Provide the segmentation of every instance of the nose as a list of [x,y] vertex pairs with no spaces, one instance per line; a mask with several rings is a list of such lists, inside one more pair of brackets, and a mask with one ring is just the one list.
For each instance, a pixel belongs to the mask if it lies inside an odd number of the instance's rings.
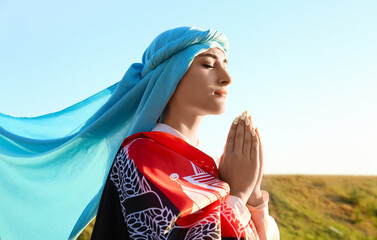
[[221,71],[218,81],[221,85],[225,85],[226,86],[232,83],[232,78],[225,67],[220,67]]

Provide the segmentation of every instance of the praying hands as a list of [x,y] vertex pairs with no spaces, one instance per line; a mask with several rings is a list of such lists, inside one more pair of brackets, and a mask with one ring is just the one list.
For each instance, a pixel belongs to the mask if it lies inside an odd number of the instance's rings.
[[244,202],[252,206],[256,206],[262,203],[261,183],[263,175],[263,150],[258,130],[254,128],[250,116],[247,115],[247,112],[243,112],[241,116],[237,117],[233,122],[229,132],[223,154],[220,159],[219,170],[220,179],[228,183],[230,187],[230,195],[238,197]]

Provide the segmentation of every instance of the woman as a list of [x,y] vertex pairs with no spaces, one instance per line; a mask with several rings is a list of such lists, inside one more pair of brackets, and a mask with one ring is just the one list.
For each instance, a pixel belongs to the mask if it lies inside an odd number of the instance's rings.
[[[235,119],[231,125],[222,157],[218,163],[199,149],[198,130],[203,117],[210,114],[222,114],[225,110],[225,102],[228,86],[232,81],[226,69],[227,61],[227,43],[209,45],[207,49],[193,50],[191,54],[195,56],[170,99],[159,121],[151,131],[133,134],[124,140],[116,156],[106,182],[91,239],[280,239],[276,223],[268,214],[268,193],[260,189],[262,178],[263,152],[259,132],[253,128],[250,116],[245,112]],[[174,48],[174,44],[168,46],[177,39],[169,39],[178,29],[173,29],[158,36],[144,54],[143,61],[152,50],[151,57],[167,46]],[[185,29],[189,32],[204,32],[197,29]],[[185,40],[185,33],[178,38],[180,42]],[[194,43],[187,47],[198,48]],[[168,75],[165,81],[169,81]]]
[[[221,114],[224,110],[224,92],[231,81],[225,69],[228,44],[224,34],[212,30],[204,31],[196,28],[182,27],[164,32],[154,40],[145,52],[141,63],[132,64],[122,79],[112,86],[80,102],[61,111],[31,118],[17,118],[0,113],[0,238],[5,239],[75,239],[99,211],[93,238],[115,239],[127,236],[136,239],[150,237],[155,239],[171,237],[179,240],[183,235],[198,239],[210,236],[214,238],[227,237],[255,235],[254,222],[261,240],[265,237],[264,231],[272,232],[266,217],[268,194],[259,191],[261,179],[262,148],[257,155],[260,134],[250,137],[251,121],[244,115],[231,128],[224,154],[218,171],[213,159],[195,147],[200,119],[206,114]],[[150,211],[161,212],[162,208],[162,215],[154,215],[146,221],[142,221],[144,216],[136,218],[140,212]],[[151,193],[144,198],[130,197],[128,189],[144,191],[136,196]],[[142,227],[155,229],[149,235],[144,233]],[[123,161],[125,156],[135,161]],[[168,174],[170,165],[175,172]],[[158,166],[140,165],[153,163]],[[200,80],[212,80],[205,84]],[[149,158],[157,161],[142,161]],[[232,220],[227,226],[223,224]]]

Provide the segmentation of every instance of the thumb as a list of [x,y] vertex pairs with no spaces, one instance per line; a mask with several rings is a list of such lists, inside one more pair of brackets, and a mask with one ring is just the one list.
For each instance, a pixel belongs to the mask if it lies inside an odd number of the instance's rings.
[[220,158],[219,161],[218,169],[221,169],[223,164],[224,158],[224,153],[223,153]]

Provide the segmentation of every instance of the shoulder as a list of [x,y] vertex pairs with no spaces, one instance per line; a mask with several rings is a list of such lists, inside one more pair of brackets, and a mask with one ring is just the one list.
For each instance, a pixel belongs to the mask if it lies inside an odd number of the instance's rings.
[[185,149],[190,149],[191,151],[193,147],[187,143],[183,140],[171,134],[164,132],[154,131],[152,132],[143,132],[137,133],[126,138],[122,143],[121,148],[124,148],[134,150],[152,150],[156,148],[167,151],[175,151],[180,152]]
[[122,151],[135,152],[141,152],[145,153],[151,150],[160,149],[164,147],[164,145],[157,141],[149,137],[149,133],[147,132],[143,132],[132,135],[124,140],[120,148],[124,150]]
[[177,139],[172,139],[170,135],[165,133],[159,132],[142,132],[133,135],[125,139],[122,144],[119,150],[118,155],[129,158],[135,161],[141,161],[143,162],[148,160],[148,158],[150,162],[153,159],[168,159],[173,157],[176,158],[180,155],[178,150],[174,147],[177,143]]
[[176,172],[178,168],[181,170],[186,168],[193,169],[189,159],[180,151],[174,147],[174,143],[166,142],[160,139],[152,139],[156,136],[149,137],[148,134],[141,133],[141,134],[128,139],[122,145],[117,155],[114,160],[114,168],[116,172],[119,168],[122,171],[128,171],[127,169],[133,171],[137,169],[139,172],[145,176],[155,177],[160,178],[165,175],[169,177],[171,172]]
[[132,136],[125,139],[115,157],[113,164],[112,170],[112,174],[121,175],[128,174],[129,171],[134,172],[138,169],[140,171],[144,174],[145,168],[151,168],[156,167],[155,162],[160,162],[162,154],[157,154],[164,151],[161,145],[157,142],[152,139],[146,137],[141,134],[137,134],[137,136]]

